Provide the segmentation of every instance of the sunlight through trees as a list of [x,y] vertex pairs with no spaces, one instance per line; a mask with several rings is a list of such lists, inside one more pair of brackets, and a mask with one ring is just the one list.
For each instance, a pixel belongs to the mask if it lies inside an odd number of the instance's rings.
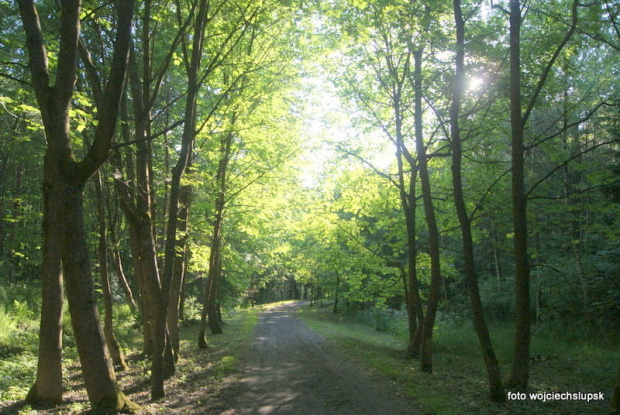
[[[0,3],[0,311],[7,316],[6,335],[0,331],[0,353],[14,335],[12,321],[37,318],[38,362],[23,398],[36,405],[63,402],[63,347],[76,345],[90,405],[111,412],[135,407],[118,384],[115,371],[125,367],[122,321],[114,317],[125,306],[141,339],[138,347],[149,360],[150,399],[163,400],[185,350],[179,335],[186,325],[198,324],[196,344],[210,354],[210,337],[227,332],[225,312],[278,300],[304,299],[342,313],[402,316],[407,354],[423,372],[436,372],[436,329],[454,321],[474,327],[492,399],[506,400],[505,386],[520,393],[532,388],[531,368],[541,354],[532,349],[535,336],[561,328],[566,336],[580,329],[602,342],[617,342],[620,313],[620,94],[619,88],[620,2],[606,1],[333,0],[308,2],[293,0],[196,0],[117,2],[22,0]],[[515,331],[509,353],[493,333],[497,326]],[[609,379],[616,379],[617,361],[609,362]]]

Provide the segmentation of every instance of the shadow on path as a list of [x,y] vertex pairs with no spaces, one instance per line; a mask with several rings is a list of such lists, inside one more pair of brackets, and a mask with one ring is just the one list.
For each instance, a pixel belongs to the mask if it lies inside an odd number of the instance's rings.
[[349,414],[353,415],[378,414],[384,415],[399,414],[422,414],[412,401],[396,396],[382,382],[370,380],[367,375],[355,369],[352,363],[334,349],[325,338],[312,330],[296,315],[297,309],[305,303],[297,302],[277,306],[261,313],[253,342],[242,366],[239,383],[224,391],[220,400],[223,406],[213,412],[220,415],[272,414],[313,415]]

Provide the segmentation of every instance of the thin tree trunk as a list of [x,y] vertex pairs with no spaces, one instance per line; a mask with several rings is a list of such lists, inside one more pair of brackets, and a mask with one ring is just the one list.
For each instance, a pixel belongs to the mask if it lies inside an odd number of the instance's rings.
[[[415,190],[417,178],[417,164],[412,164],[409,182],[409,193],[401,191],[401,196],[403,207],[405,211],[408,247],[407,282],[408,289],[407,293],[407,306],[409,337],[409,343],[407,351],[407,355],[411,357],[418,357],[420,352],[424,314],[423,306],[419,291],[419,285],[417,275],[417,260],[416,223],[416,197]],[[399,171],[402,171],[402,161],[399,160]],[[404,187],[404,179],[401,179],[401,187]]]
[[[424,315],[423,305],[420,297],[417,273],[416,211],[417,205],[416,190],[418,167],[418,163],[408,150],[405,144],[402,128],[403,118],[401,104],[401,100],[403,84],[408,74],[409,62],[406,63],[406,73],[399,79],[398,73],[393,69],[392,77],[394,82],[394,88],[392,96],[392,108],[395,120],[395,135],[396,155],[398,170],[398,179],[397,186],[405,219],[407,235],[407,248],[408,252],[407,265],[407,274],[404,282],[408,320],[409,340],[407,355],[411,357],[417,357],[420,351],[422,336],[422,323]],[[405,178],[404,161],[408,163],[410,170],[408,182]],[[386,62],[390,68],[392,63]]]
[[120,285],[123,290],[126,299],[131,309],[135,311],[137,308],[136,302],[133,295],[133,292],[126,278],[123,266],[119,248],[115,247],[113,250],[113,262],[116,270],[116,274]]
[[[228,165],[230,158],[233,136],[233,132],[229,131],[222,139],[220,145],[220,157],[215,180],[216,184],[217,192],[214,211],[213,228],[211,241],[211,249],[209,261],[208,282],[208,288],[205,294],[205,307],[208,318],[209,326],[212,334],[219,334],[223,332],[221,325],[217,316],[217,309],[219,288],[219,283],[221,276],[222,230],[224,210],[226,201],[226,182]],[[232,115],[231,126],[235,124],[236,118],[235,114]]]
[[478,280],[475,267],[474,247],[471,229],[471,221],[467,211],[463,189],[462,176],[462,151],[460,123],[460,111],[461,99],[465,81],[465,70],[464,66],[465,54],[465,21],[463,20],[460,0],[453,0],[453,5],[456,30],[456,55],[455,76],[453,92],[453,98],[450,110],[450,120],[452,167],[452,176],[455,208],[458,217],[462,235],[463,255],[466,277],[466,282],[471,303],[474,325],[483,355],[489,382],[490,397],[494,400],[503,401],[506,397],[505,391],[502,384],[500,368],[492,344],[485,318],[479,291]]
[[495,271],[497,282],[499,288],[503,279],[503,275],[501,265],[499,258],[498,245],[499,244],[495,227],[494,223],[491,219],[491,231],[492,243],[493,261],[495,265]]
[[154,354],[151,369],[151,399],[157,399],[165,396],[163,381],[164,377],[164,355],[167,347],[165,342],[167,337],[167,317],[170,300],[170,294],[174,273],[174,265],[177,258],[177,238],[179,202],[181,186],[181,180],[191,162],[195,136],[197,100],[201,84],[199,77],[203,47],[205,29],[208,21],[209,0],[200,0],[192,35],[193,44],[188,73],[188,87],[185,108],[185,120],[179,158],[173,170],[170,188],[166,231],[164,265],[161,281],[161,295],[159,299],[159,313],[155,325],[156,337],[154,344]]
[[192,189],[191,185],[186,185],[181,188],[179,200],[180,211],[179,212],[179,222],[178,231],[181,236],[178,243],[178,249],[180,255],[175,262],[174,267],[174,274],[171,286],[170,295],[170,300],[167,317],[172,349],[175,354],[175,361],[178,357],[179,349],[179,326],[181,298],[185,277],[188,252],[187,243],[188,222],[189,218]]
[[110,352],[113,363],[122,371],[126,370],[128,367],[125,361],[119,344],[114,334],[113,319],[113,304],[109,278],[108,265],[107,232],[107,225],[105,215],[105,209],[103,197],[103,186],[100,171],[97,171],[94,177],[96,195],[97,213],[99,227],[98,250],[99,269],[104,305],[104,333],[108,348]]
[[416,148],[419,161],[419,170],[424,208],[429,235],[429,252],[431,260],[431,283],[428,297],[426,314],[423,322],[421,350],[421,371],[431,373],[433,369],[433,333],[441,286],[439,235],[432,199],[430,180],[428,169],[426,149],[424,144],[422,127],[423,121],[422,98],[422,51],[417,49],[414,53],[414,86],[415,100],[414,107]]
[[338,313],[339,294],[340,282],[340,277],[337,273],[336,278],[336,283],[334,295],[334,299],[333,314]]
[[210,330],[212,334],[221,334],[223,332],[218,315],[218,302],[221,273],[221,225],[222,219],[220,214],[214,226],[214,240],[211,253],[209,273],[209,281],[210,283],[207,307],[208,322]]
[[528,254],[527,227],[527,202],[525,190],[524,152],[524,121],[522,113],[521,84],[520,43],[522,17],[520,0],[510,0],[510,112],[511,118],[512,192],[513,231],[516,295],[516,328],[514,346],[514,353],[512,369],[508,386],[520,390],[526,390],[529,378],[529,362],[531,333],[530,288],[530,274]]
[[208,304],[210,293],[210,279],[208,276],[205,281],[204,293],[203,298],[203,307],[201,312],[200,329],[199,328],[198,347],[204,349],[208,348],[209,346],[206,336],[206,326],[208,310]]

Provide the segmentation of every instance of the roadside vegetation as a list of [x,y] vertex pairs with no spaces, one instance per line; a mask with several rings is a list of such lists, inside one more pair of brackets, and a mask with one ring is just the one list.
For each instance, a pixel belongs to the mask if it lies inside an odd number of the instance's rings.
[[[435,356],[437,370],[432,374],[422,373],[415,360],[406,358],[404,353],[408,341],[405,314],[375,310],[344,310],[334,314],[331,307],[306,306],[300,310],[301,316],[313,329],[335,341],[342,353],[356,360],[361,366],[374,372],[385,381],[393,385],[397,392],[414,400],[429,414],[453,415],[580,414],[607,414],[616,374],[610,364],[617,356],[618,339],[603,339],[591,336],[578,326],[565,331],[549,327],[535,327],[532,345],[532,380],[525,400],[510,400],[500,403],[485,399],[485,373],[479,362],[481,358],[476,337],[470,322],[451,318],[440,312],[435,329]],[[509,368],[511,361],[511,340],[515,330],[507,324],[495,323],[490,328],[500,364],[505,372]],[[605,401],[552,401],[542,402],[530,399],[529,393],[562,392],[604,393]]]
[[[148,379],[145,375],[149,369],[149,359],[140,352],[141,332],[128,306],[118,306],[114,317],[118,321],[117,336],[127,357],[129,369],[116,374],[123,385],[125,393],[135,402],[141,405],[140,414],[179,414],[192,413],[198,408],[210,408],[214,406],[220,391],[235,379],[235,373],[244,350],[258,320],[258,314],[265,306],[242,309],[230,310],[224,313],[225,333],[210,338],[208,350],[196,348],[195,342],[199,329],[197,316],[190,316],[181,327],[181,347],[183,353],[178,363],[176,376],[167,382],[167,386],[173,391],[165,401],[151,402],[146,390]],[[37,326],[34,312],[25,308],[11,306],[0,318],[0,413],[4,415],[49,414],[83,414],[91,408],[83,386],[76,349],[70,333],[65,337],[63,382],[66,386],[64,403],[54,408],[42,409],[25,404],[23,400],[32,384],[36,370],[36,342]],[[68,320],[64,326],[70,327]],[[20,324],[13,324],[17,319]],[[24,318],[26,313],[30,319]]]

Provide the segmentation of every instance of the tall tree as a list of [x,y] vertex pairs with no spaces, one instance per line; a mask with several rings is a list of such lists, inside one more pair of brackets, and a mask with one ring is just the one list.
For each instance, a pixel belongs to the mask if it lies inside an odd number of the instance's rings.
[[526,209],[527,203],[525,192],[525,166],[524,121],[522,112],[521,71],[521,33],[522,13],[520,0],[510,0],[510,108],[511,130],[512,180],[512,207],[514,238],[514,253],[516,296],[516,327],[513,364],[509,386],[525,390],[529,377],[529,360],[531,331],[530,326],[530,271],[528,253],[527,215]]
[[527,123],[554,66],[560,54],[575,32],[577,26],[579,1],[571,2],[571,21],[563,36],[554,49],[549,59],[543,66],[539,76],[536,80],[533,92],[525,103],[525,111],[523,106],[521,47],[521,31],[523,19],[521,0],[509,0],[509,33],[510,81],[509,95],[510,103],[511,146],[511,186],[514,241],[514,256],[516,295],[516,326],[513,363],[508,386],[521,390],[527,387],[529,376],[531,329],[530,268],[528,248],[527,203],[527,195],[525,179],[525,158],[526,154],[525,129]]
[[[78,161],[72,147],[70,132],[70,109],[76,80],[81,4],[79,0],[61,1],[58,62],[53,83],[43,34],[36,6],[32,0],[19,0],[18,4],[25,32],[33,87],[40,110],[48,145],[45,158],[44,192],[49,201],[46,213],[55,225],[50,230],[57,236],[60,255],[73,327],[89,399],[93,407],[108,412],[113,412],[133,406],[118,387],[106,345],[98,314],[88,252],[88,248],[83,216],[83,190],[87,181],[107,158],[115,131],[119,105],[125,82],[134,6],[134,1],[116,3],[118,20],[113,59],[101,106],[98,110],[95,138],[82,160]],[[60,277],[50,274],[49,289],[54,292],[59,292]],[[58,333],[46,328],[41,333]],[[43,313],[58,311],[43,309]],[[50,342],[57,344],[53,337]],[[37,396],[36,391],[31,397]]]
[[431,260],[431,282],[427,304],[427,311],[423,321],[421,351],[421,369],[426,372],[432,372],[433,366],[433,336],[436,313],[438,306],[441,282],[439,233],[432,196],[428,162],[429,158],[423,134],[423,109],[422,102],[423,98],[422,81],[422,59],[423,53],[422,49],[413,50],[414,68],[413,78],[415,99],[414,106],[416,151],[419,162],[419,170],[422,196],[429,237],[429,252]]
[[465,271],[467,288],[471,304],[475,330],[482,350],[489,381],[490,394],[493,400],[505,400],[506,395],[502,383],[499,364],[494,351],[484,315],[479,289],[474,254],[474,244],[472,234],[471,219],[467,211],[463,187],[462,170],[463,149],[460,123],[462,94],[465,88],[465,22],[460,0],[453,0],[453,6],[456,34],[455,51],[455,72],[453,84],[452,101],[450,109],[450,138],[452,163],[451,167],[455,209],[458,217],[462,237],[463,259]]

